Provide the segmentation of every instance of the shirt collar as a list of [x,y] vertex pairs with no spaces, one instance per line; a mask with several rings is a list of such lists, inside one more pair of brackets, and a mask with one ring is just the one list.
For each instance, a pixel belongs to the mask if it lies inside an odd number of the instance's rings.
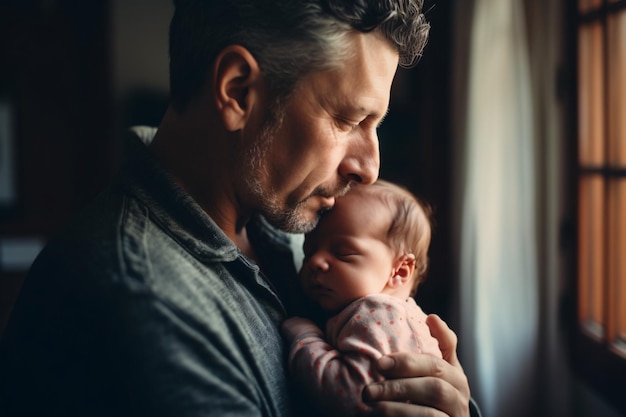
[[122,171],[121,185],[125,192],[141,201],[152,218],[160,227],[181,245],[201,261],[233,261],[240,255],[240,251],[199,205],[183,188],[179,186],[171,175],[159,164],[146,144],[151,140],[157,130],[139,132],[134,128],[130,133],[127,141],[126,158]]

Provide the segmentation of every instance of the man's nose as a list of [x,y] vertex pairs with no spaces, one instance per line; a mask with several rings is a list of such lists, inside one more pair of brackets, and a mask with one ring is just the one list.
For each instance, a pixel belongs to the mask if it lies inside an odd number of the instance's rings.
[[356,138],[354,138],[355,142],[351,144],[346,155],[339,168],[339,174],[344,178],[355,183],[367,185],[375,182],[378,177],[380,165],[379,144],[378,137],[375,129],[363,132]]

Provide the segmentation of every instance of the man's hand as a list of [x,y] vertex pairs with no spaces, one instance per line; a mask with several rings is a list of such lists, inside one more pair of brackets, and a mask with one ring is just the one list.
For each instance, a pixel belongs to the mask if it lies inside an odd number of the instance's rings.
[[371,384],[364,389],[364,399],[371,408],[365,410],[364,415],[385,416],[389,417],[398,416],[434,416],[469,417],[470,391],[468,381],[456,354],[457,338],[454,332],[436,315],[429,315],[427,321],[433,336],[438,340],[443,356],[443,360],[430,355],[404,352],[391,354],[380,359],[378,363],[378,368],[388,380]]

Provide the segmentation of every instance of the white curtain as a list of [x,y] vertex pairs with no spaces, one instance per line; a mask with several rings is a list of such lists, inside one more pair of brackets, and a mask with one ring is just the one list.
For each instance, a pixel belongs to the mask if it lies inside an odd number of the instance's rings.
[[470,21],[469,29],[467,86],[461,136],[463,140],[456,185],[462,196],[459,201],[460,255],[459,273],[460,285],[460,353],[469,375],[473,391],[486,417],[507,416],[532,416],[539,336],[539,304],[536,201],[535,130],[532,99],[532,88],[523,3],[518,0],[475,0],[471,14],[462,17]]

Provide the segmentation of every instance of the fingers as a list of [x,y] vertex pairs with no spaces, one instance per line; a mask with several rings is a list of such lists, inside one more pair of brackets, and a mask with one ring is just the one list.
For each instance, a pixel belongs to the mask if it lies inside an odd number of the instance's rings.
[[430,330],[433,337],[438,340],[440,349],[442,352],[443,358],[449,363],[455,366],[461,366],[456,354],[457,344],[457,336],[440,317],[434,314],[432,314],[427,317],[426,322]]
[[364,391],[364,399],[372,408],[371,415],[400,416],[408,415],[417,416],[439,416],[464,417],[469,416],[469,397],[441,378],[433,377],[422,377],[420,378],[409,378],[390,380],[368,385]]
[[456,367],[441,359],[432,355],[409,352],[395,352],[383,357],[377,362],[378,370],[386,377],[392,379],[401,378],[433,376],[448,380],[458,372]]
[[469,406],[470,394],[469,383],[456,354],[457,340],[456,334],[437,315],[432,315],[426,320],[432,335],[438,340],[443,359],[430,355],[404,352],[390,354],[380,359],[377,364],[379,370],[388,380],[372,384],[364,389],[364,400],[373,401],[371,413],[391,412],[395,414],[379,414],[404,416],[406,411],[412,415],[438,415],[438,413],[454,417],[462,417],[469,416]]
[[[419,377],[433,377],[447,383],[454,389],[458,390],[461,396],[465,397],[466,401],[469,401],[470,395],[469,384],[466,376],[458,360],[456,361],[457,365],[453,365],[441,359],[431,355],[403,352],[399,352],[390,354],[380,359],[377,364],[380,371],[385,377],[390,379],[384,384],[391,384],[399,378],[425,379]],[[422,398],[421,392],[411,398],[398,397],[395,399],[411,399],[412,402],[424,404],[426,400]]]
[[397,402],[384,401],[371,404],[361,411],[358,415],[362,417],[376,417],[380,416],[389,417],[449,417],[443,412],[432,408],[419,405]]
[[456,335],[440,317],[434,314],[427,316],[426,322],[431,332],[432,336],[438,340],[439,345],[444,360],[446,361],[459,371],[454,373],[456,376],[448,381],[463,393],[469,400],[470,396],[469,383],[457,355],[457,347],[458,339]]

